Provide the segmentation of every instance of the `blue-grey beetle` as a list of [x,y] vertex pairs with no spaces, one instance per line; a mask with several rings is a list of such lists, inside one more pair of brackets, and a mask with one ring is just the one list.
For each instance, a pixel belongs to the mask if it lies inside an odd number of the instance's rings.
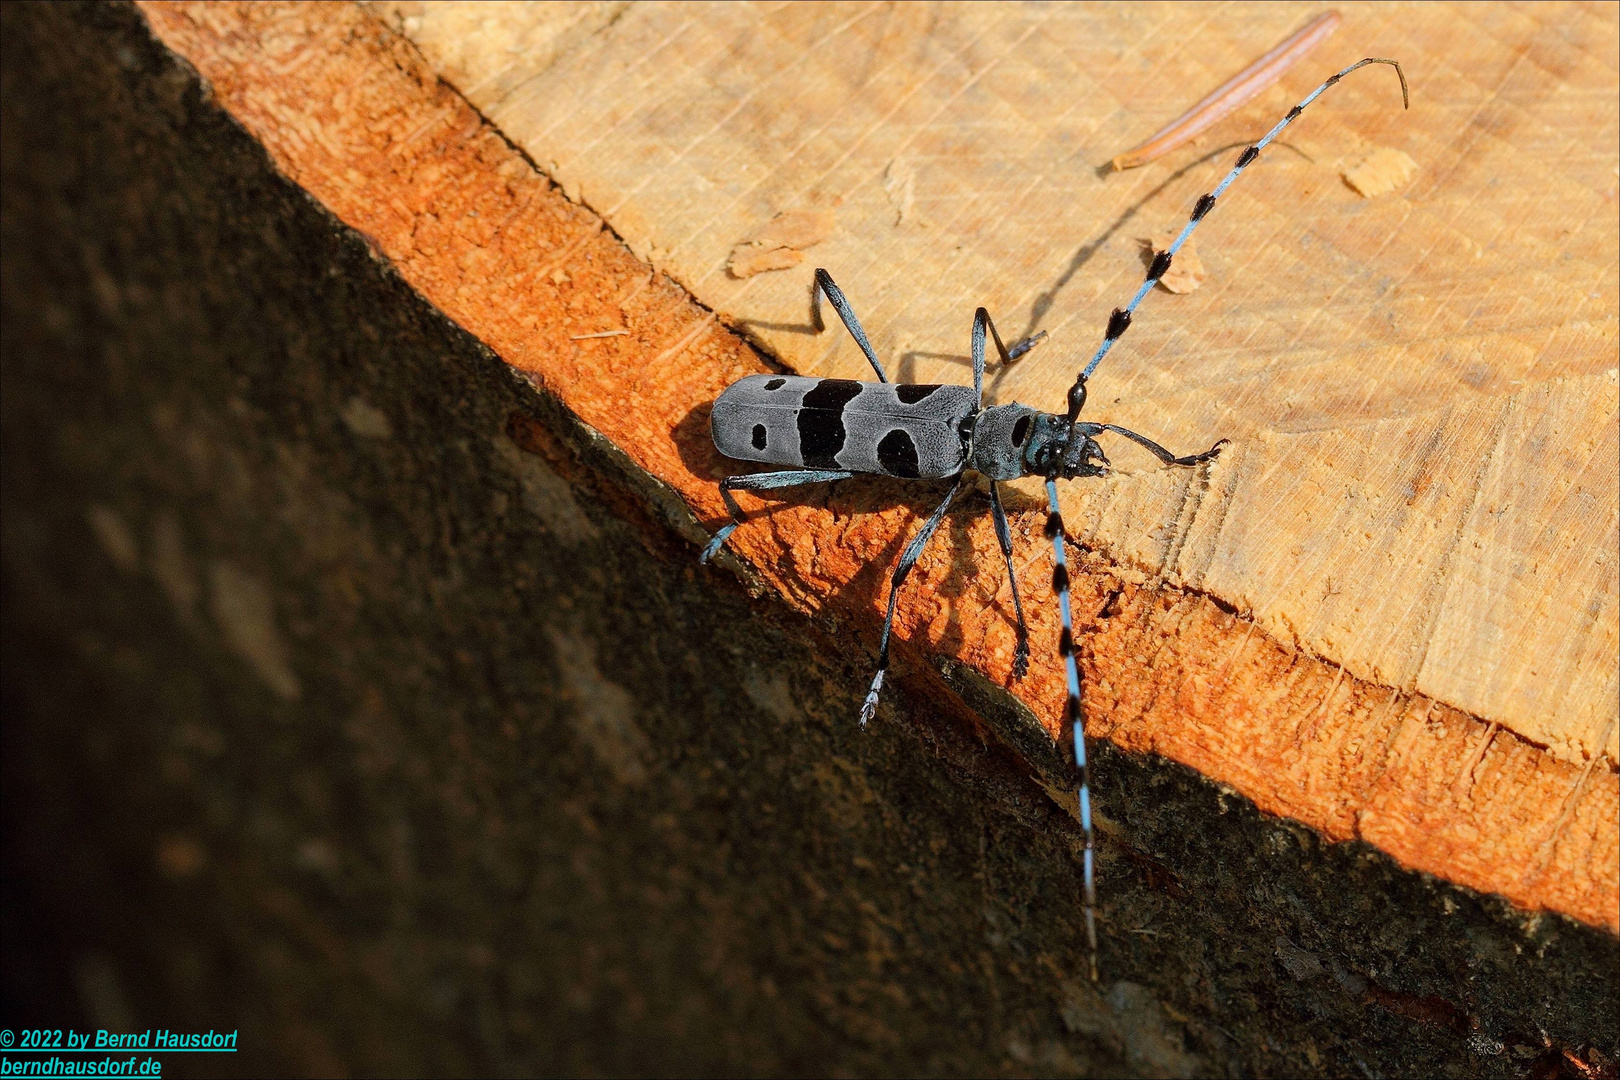
[[1067,670],[1066,724],[1072,728],[1078,779],[1077,798],[1084,842],[1083,865],[1084,908],[1094,981],[1097,977],[1093,832],[1079,674],[1075,659],[1063,523],[1058,508],[1056,480],[1105,475],[1109,464],[1095,437],[1106,430],[1136,441],[1167,465],[1192,466],[1215,459],[1225,439],[1202,453],[1178,457],[1149,438],[1115,425],[1079,421],[1090,374],[1130,324],[1135,310],[1170,267],[1173,258],[1232,182],[1309,104],[1348,73],[1368,64],[1390,64],[1400,79],[1404,105],[1409,106],[1407,83],[1397,61],[1368,57],[1335,74],[1294,107],[1261,140],[1245,149],[1219,186],[1198,199],[1188,221],[1170,247],[1154,257],[1145,280],[1126,307],[1112,311],[1102,344],[1069,390],[1066,414],[1045,413],[1021,404],[982,407],[987,330],[1003,364],[1010,364],[1046,336],[1044,331],[1007,349],[984,307],[975,311],[971,339],[974,386],[891,384],[852,308],[827,271],[817,268],[811,306],[820,330],[819,299],[825,295],[875,370],[877,383],[769,374],[749,376],[728,387],[714,403],[711,422],[714,444],[726,457],[792,468],[729,477],[720,486],[731,520],[714,535],[700,559],[709,561],[744,518],[731,491],[777,489],[871,473],[909,479],[954,477],[957,482],[906,547],[892,575],[877,670],[859,714],[862,727],[873,717],[884,680],[898,591],[972,470],[987,477],[993,522],[1010,579],[1018,627],[1013,674],[1020,679],[1028,672],[1028,634],[1014,571],[1010,528],[995,484],[1032,474],[1045,477],[1048,506],[1047,534],[1054,546],[1053,586],[1059,601],[1061,627],[1059,650]]

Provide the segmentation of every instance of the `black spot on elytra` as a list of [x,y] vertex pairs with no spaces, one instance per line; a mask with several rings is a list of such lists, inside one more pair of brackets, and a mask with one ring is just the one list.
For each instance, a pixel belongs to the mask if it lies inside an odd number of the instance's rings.
[[756,424],[752,430],[751,444],[757,450],[765,451],[767,444],[767,431],[763,424]]
[[858,395],[863,387],[858,381],[839,379],[821,379],[806,393],[802,401],[803,407],[807,409],[831,410],[841,412],[844,405]]
[[938,384],[900,384],[895,387],[896,396],[902,403],[913,404],[923,400],[941,388]]
[[809,467],[823,469],[837,469],[836,455],[842,450],[847,438],[842,414],[844,406],[861,392],[862,384],[853,380],[825,379],[818,382],[804,397],[796,418],[802,462]]
[[885,435],[878,445],[878,460],[885,472],[898,477],[915,478],[919,476],[919,463],[917,447],[909,433],[902,429],[896,428]]
[[768,381],[765,385],[766,391],[774,391],[779,389],[785,385],[786,380],[781,378],[776,378]]
[[1022,415],[1015,423],[1011,437],[1014,445],[1021,447],[1027,438],[1032,421],[1030,415]]

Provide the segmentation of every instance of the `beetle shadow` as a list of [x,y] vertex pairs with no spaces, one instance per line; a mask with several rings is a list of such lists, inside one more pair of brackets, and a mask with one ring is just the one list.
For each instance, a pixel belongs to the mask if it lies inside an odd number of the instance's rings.
[[707,401],[694,406],[677,424],[671,433],[680,461],[693,476],[718,483],[722,479],[741,471],[737,463],[723,456],[715,447],[710,430],[713,401]]
[[916,365],[919,360],[936,360],[965,367],[968,371],[971,379],[971,355],[938,352],[912,349],[902,353],[896,363],[897,381],[904,383],[914,382],[916,378]]
[[[817,336],[825,331],[829,324],[819,312],[816,296],[817,284],[812,276],[807,295],[807,307],[810,315],[805,323],[784,323],[741,317],[737,318],[734,325],[744,332],[755,329],[776,331],[804,336]],[[834,318],[833,323],[841,329],[843,325]],[[760,342],[760,348],[765,349],[764,345]]]
[[[1216,147],[1181,166],[1129,206],[1101,232],[1075,250],[1068,263],[1047,288],[1035,296],[1022,331],[1006,337],[1009,347],[1034,335],[1060,295],[1098,252],[1165,190],[1193,170],[1230,151],[1254,145],[1252,140],[1239,140]],[[772,331],[803,336],[817,336],[829,329],[843,329],[839,322],[818,317],[814,280],[807,289],[807,319],[803,322],[780,322],[740,317],[732,325],[746,336],[766,355],[770,354],[769,346],[749,331]],[[906,350],[894,362],[894,382],[914,381],[918,361],[933,360],[960,366],[971,372],[971,353],[938,352],[923,350]],[[994,357],[986,357],[985,394],[995,392],[1013,365],[1000,365]],[[1308,162],[1315,161],[1291,142],[1279,140],[1270,145],[1290,150]],[[1108,161],[1094,169],[1099,179],[1105,180],[1116,171]],[[1145,264],[1151,265],[1151,252],[1145,258]]]
[[[1242,140],[1217,147],[1183,165],[1134,202],[1101,232],[1075,250],[1068,264],[1045,290],[1038,294],[1032,304],[1022,331],[1006,336],[1009,347],[1034,335],[1043,319],[1049,314],[1059,295],[1106,244],[1137,217],[1146,206],[1188,173],[1227,152],[1252,145],[1250,140]],[[901,353],[893,365],[896,382],[914,382],[918,361],[930,360],[960,366],[970,373],[972,366],[971,352],[941,352],[913,349]],[[801,324],[775,323],[752,320],[739,320],[740,325],[807,335],[822,332],[816,325],[812,298],[810,319]],[[996,390],[1013,365],[1004,365],[992,354],[987,356],[985,387],[987,395]],[[1289,142],[1277,141],[1274,146],[1288,148],[1308,161],[1313,160]],[[1096,171],[1102,179],[1114,172],[1111,164],[1106,163]],[[1150,252],[1145,260],[1144,269],[1152,262]]]
[[[1242,140],[1217,147],[1188,162],[1168,175],[1158,184],[1129,206],[1101,232],[1075,250],[1068,264],[1045,290],[1038,294],[1032,304],[1023,329],[1008,340],[1022,340],[1032,336],[1053,307],[1059,295],[1103,247],[1170,186],[1195,169],[1230,151],[1252,145],[1252,140]],[[987,396],[998,389],[1011,365],[987,366],[985,386]],[[1273,146],[1289,149],[1307,161],[1314,160],[1289,142],[1278,140]],[[1098,176],[1104,179],[1115,171],[1109,162],[1097,169]],[[971,368],[971,354],[959,357],[945,357]]]
[[[1112,237],[1139,215],[1144,207],[1192,170],[1231,150],[1253,145],[1249,139],[1217,147],[1190,161],[1168,175],[1156,186],[1129,206],[1102,232],[1076,250],[1069,263],[1048,289],[1037,295],[1033,303],[1023,331],[1015,336],[1021,340],[1033,334],[1043,318],[1049,313],[1057,298],[1079,272]],[[1279,140],[1272,145],[1289,149],[1309,161],[1313,160],[1290,143]],[[1110,163],[1098,168],[1099,174],[1105,176],[1113,171]]]

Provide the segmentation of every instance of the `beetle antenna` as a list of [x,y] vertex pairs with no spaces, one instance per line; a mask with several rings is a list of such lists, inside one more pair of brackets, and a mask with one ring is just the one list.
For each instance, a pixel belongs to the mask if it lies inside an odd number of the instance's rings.
[[1083,910],[1089,948],[1091,977],[1094,982],[1098,979],[1098,944],[1096,930],[1096,898],[1094,868],[1094,835],[1090,804],[1089,773],[1079,671],[1075,655],[1071,600],[1065,546],[1065,529],[1059,508],[1056,481],[1048,477],[1046,484],[1049,508],[1045,532],[1052,543],[1054,556],[1053,587],[1058,596],[1061,622],[1059,649],[1065,668],[1067,695],[1065,721],[1071,728],[1078,774],[1077,798],[1083,841]]
[[1084,401],[1084,384],[1101,361],[1130,325],[1135,310],[1169,269],[1174,258],[1221,196],[1244,169],[1254,162],[1265,148],[1320,95],[1351,72],[1370,64],[1386,64],[1394,67],[1400,81],[1404,107],[1409,108],[1409,89],[1404,73],[1396,60],[1384,58],[1365,58],[1331,76],[1289,111],[1286,116],[1259,140],[1241,153],[1235,165],[1218,186],[1198,199],[1188,221],[1169,248],[1155,256],[1143,283],[1127,305],[1112,312],[1100,347],[1080,374],[1070,393],[1069,432],[1071,439],[1078,414],[1077,401]]

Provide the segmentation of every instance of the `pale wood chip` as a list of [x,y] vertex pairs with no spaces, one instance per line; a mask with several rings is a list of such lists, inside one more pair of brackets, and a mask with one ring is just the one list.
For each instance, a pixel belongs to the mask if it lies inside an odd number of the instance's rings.
[[804,252],[792,248],[778,247],[768,248],[749,241],[734,248],[728,260],[727,269],[732,277],[742,279],[764,272],[791,268],[804,260]]
[[808,208],[789,211],[777,215],[752,237],[736,245],[728,258],[727,268],[732,277],[741,279],[763,272],[790,268],[803,261],[803,250],[821,242],[831,235],[836,223],[835,213],[827,209]]
[[[1208,272],[1198,255],[1195,241],[1190,238],[1173,259],[1172,265],[1159,284],[1172,294],[1190,294],[1201,286],[1208,276]],[[1155,255],[1168,250],[1179,231],[1156,234],[1151,240],[1144,241]]]
[[1404,152],[1393,148],[1383,147],[1376,149],[1342,172],[1342,178],[1349,186],[1365,198],[1372,198],[1395,190],[1405,185],[1419,170],[1418,164]]

